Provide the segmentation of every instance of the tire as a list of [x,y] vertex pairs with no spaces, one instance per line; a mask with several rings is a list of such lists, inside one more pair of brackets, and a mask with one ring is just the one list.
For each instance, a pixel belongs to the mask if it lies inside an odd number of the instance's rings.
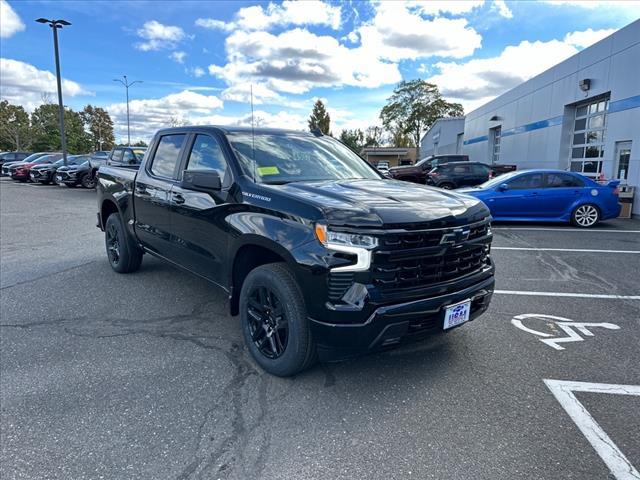
[[583,204],[575,208],[571,216],[571,223],[576,226],[582,228],[589,228],[595,226],[600,220],[601,215],[598,206],[591,204]]
[[125,230],[124,225],[118,213],[113,213],[107,219],[105,226],[105,246],[108,260],[113,270],[119,273],[129,273],[139,270],[142,260],[143,252],[129,237]]
[[88,189],[92,189],[96,187],[96,179],[90,174],[85,174],[80,181],[80,183],[84,188]]
[[438,187],[446,190],[450,190],[454,189],[455,186],[451,183],[443,183],[439,185],[438,186]]
[[281,262],[257,267],[249,273],[245,280],[240,293],[240,313],[242,330],[246,345],[256,363],[268,373],[282,377],[292,376],[310,367],[316,362],[317,356],[315,344],[312,337],[302,295],[291,271]]

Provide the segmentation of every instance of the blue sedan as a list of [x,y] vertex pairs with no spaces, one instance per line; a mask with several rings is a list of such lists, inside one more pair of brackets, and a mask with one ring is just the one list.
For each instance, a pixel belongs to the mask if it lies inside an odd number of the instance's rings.
[[619,215],[621,206],[618,202],[618,187],[619,181],[615,180],[603,185],[577,173],[558,170],[523,170],[506,174],[492,179],[476,187],[455,190],[482,200],[489,208],[494,219],[498,221],[531,221],[570,222],[579,227],[592,227],[601,220],[615,218]]

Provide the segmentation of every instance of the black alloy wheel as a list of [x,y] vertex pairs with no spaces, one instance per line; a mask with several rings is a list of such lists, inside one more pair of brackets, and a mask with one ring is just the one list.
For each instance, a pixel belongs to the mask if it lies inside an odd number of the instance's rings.
[[142,261],[143,252],[128,235],[125,229],[124,224],[119,214],[116,213],[109,215],[105,224],[105,244],[108,260],[111,267],[118,273],[130,273],[139,269]]
[[281,301],[273,290],[265,286],[257,286],[249,292],[247,308],[250,335],[253,342],[260,353],[270,359],[275,359],[280,357],[286,349],[289,335],[289,325]]
[[109,261],[114,268],[117,267],[120,261],[121,254],[120,251],[120,243],[117,228],[115,222],[107,224],[106,235],[106,240],[107,252]]
[[89,173],[87,173],[87,174],[83,176],[81,180],[81,184],[84,188],[88,189],[92,189],[96,187],[97,179]]

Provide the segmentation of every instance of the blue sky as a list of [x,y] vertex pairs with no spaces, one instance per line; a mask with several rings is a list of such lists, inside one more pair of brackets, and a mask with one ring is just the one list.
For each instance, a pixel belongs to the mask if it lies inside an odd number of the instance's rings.
[[315,99],[322,98],[327,104],[336,134],[343,128],[365,127],[379,122],[377,116],[397,81],[419,77],[436,83],[447,98],[463,103],[467,112],[640,17],[640,2],[575,1],[571,0],[511,2],[474,0],[443,2],[267,2],[22,1],[0,0],[1,68],[0,97],[32,109],[39,104],[45,91],[55,100],[54,62],[50,28],[33,21],[39,17],[68,19],[73,25],[59,32],[65,104],[78,109],[89,103],[107,108],[115,120],[118,139],[126,132],[124,88],[112,79],[127,73],[130,80],[143,80],[130,90],[133,138],[147,139],[156,129],[177,121],[192,123],[247,123],[249,114],[248,93],[252,83],[258,123],[278,127],[303,128]]

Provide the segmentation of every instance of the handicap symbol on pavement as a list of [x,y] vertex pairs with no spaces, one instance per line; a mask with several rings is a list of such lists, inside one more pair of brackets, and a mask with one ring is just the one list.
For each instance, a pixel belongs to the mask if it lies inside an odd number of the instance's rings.
[[[522,314],[511,319],[511,323],[521,330],[538,336],[540,341],[557,350],[563,350],[566,348],[560,344],[565,343],[585,341],[583,337],[593,337],[594,333],[589,329],[596,328],[602,328],[612,330],[617,330],[621,328],[614,324],[605,322],[599,323],[576,322],[570,319],[557,316],[542,314]],[[533,325],[537,323],[539,325],[546,325],[547,332],[536,330],[526,325]],[[554,331],[550,334],[548,330]]]

